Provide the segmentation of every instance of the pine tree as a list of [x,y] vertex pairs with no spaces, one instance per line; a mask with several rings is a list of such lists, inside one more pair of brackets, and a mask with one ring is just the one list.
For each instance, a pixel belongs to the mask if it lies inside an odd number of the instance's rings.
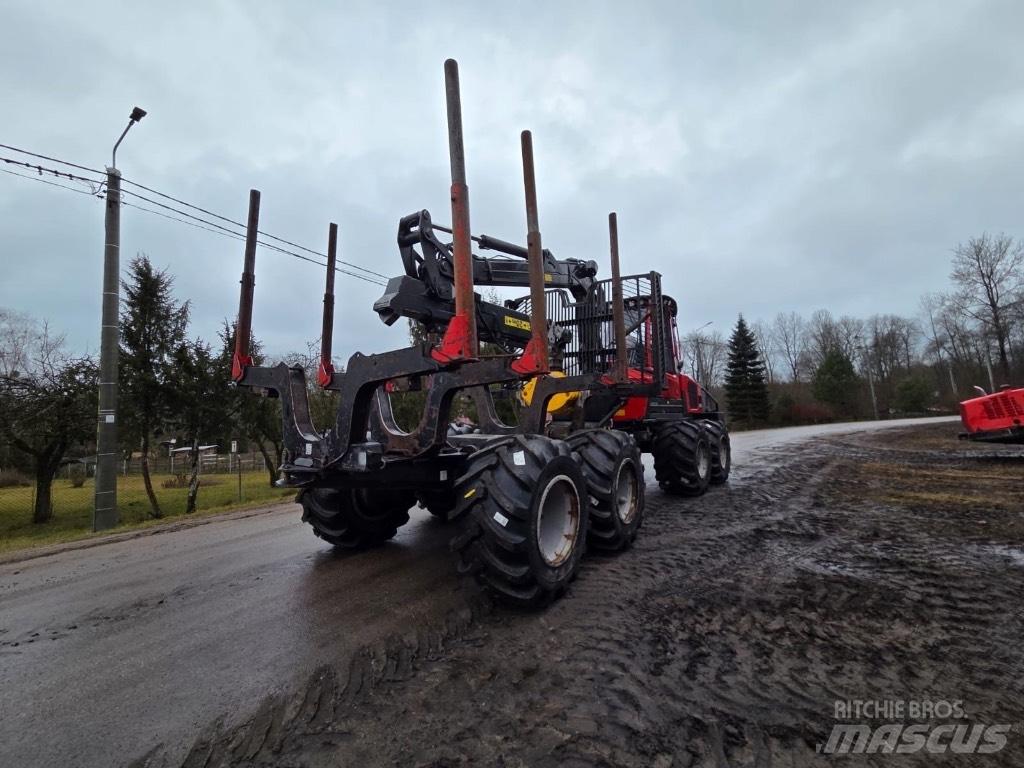
[[758,349],[755,338],[741,314],[730,338],[725,388],[729,414],[732,419],[749,424],[760,423],[767,420],[769,412],[769,400],[765,374],[765,366]]
[[178,374],[176,412],[177,424],[190,448],[190,474],[185,513],[195,512],[199,485],[200,440],[220,440],[232,430],[232,395],[234,391],[230,386],[230,357],[216,353],[210,345],[199,338],[182,344],[176,352],[175,361]]
[[142,476],[151,507],[151,517],[158,518],[162,515],[152,484],[149,466],[150,442],[155,433],[164,429],[177,399],[174,357],[177,350],[185,341],[189,317],[189,304],[178,304],[172,295],[173,279],[166,271],[156,271],[146,255],[139,255],[130,263],[128,279],[121,282],[125,297],[120,320],[120,398],[123,422],[122,437],[128,441],[129,451],[140,446]]
[[857,406],[856,399],[859,386],[859,380],[849,357],[837,346],[832,346],[826,353],[814,375],[812,383],[813,393],[816,399],[831,406],[841,415],[851,417],[856,416]]

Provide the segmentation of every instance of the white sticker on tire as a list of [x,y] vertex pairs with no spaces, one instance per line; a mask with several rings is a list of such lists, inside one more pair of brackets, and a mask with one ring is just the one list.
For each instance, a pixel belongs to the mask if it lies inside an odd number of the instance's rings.
[[498,522],[501,526],[506,527],[509,521],[509,519],[500,512],[495,512],[493,517],[496,522]]
[[513,455],[513,461],[516,466],[526,466],[525,453],[521,449],[520,451],[516,451]]

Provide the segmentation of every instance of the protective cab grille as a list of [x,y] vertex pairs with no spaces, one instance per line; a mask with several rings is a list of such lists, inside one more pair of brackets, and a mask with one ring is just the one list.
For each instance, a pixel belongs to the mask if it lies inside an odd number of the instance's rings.
[[[552,368],[570,375],[610,372],[615,359],[615,340],[612,306],[612,280],[595,281],[586,298],[574,303],[566,290],[558,289],[546,291],[546,301]],[[663,307],[659,273],[622,277],[628,366],[639,374],[643,382],[662,381],[664,374],[665,359],[671,359],[671,353],[667,346],[671,341],[667,331],[665,313],[652,312],[651,307]],[[530,313],[529,296],[507,303],[523,313]]]

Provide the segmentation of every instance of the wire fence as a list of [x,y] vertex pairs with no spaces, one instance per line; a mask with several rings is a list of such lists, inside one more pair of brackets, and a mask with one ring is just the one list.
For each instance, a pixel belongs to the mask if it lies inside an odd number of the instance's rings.
[[[9,468],[0,468],[0,551],[73,537],[91,532],[94,501],[94,464],[90,462],[73,462],[62,465],[48,489],[40,488],[32,474]],[[255,506],[294,499],[294,490],[276,488],[273,484],[276,475],[268,471],[261,452],[238,454],[201,454],[198,469],[199,485],[195,510],[199,513]],[[187,452],[150,458],[149,465],[152,492],[160,517],[176,517],[185,513],[191,477],[191,465]],[[144,523],[157,517],[142,475],[140,458],[120,462],[118,477],[118,504],[120,523],[130,525]]]

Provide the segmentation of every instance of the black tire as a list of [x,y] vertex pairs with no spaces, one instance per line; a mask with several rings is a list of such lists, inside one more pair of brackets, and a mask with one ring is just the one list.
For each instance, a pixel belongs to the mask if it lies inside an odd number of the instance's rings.
[[587,482],[567,443],[544,436],[502,436],[470,457],[456,484],[463,530],[451,543],[459,556],[459,573],[472,575],[502,601],[526,607],[542,607],[561,595],[576,574],[584,551],[589,515]]
[[659,426],[655,434],[653,451],[656,477],[660,486],[666,493],[684,496],[699,496],[705,492],[710,481],[711,451],[707,434],[701,423],[690,420],[671,421]]
[[710,485],[720,485],[726,483],[731,471],[731,444],[727,427],[722,422],[711,420],[704,420],[704,425],[707,432],[711,451],[711,468]]
[[588,536],[588,547],[607,552],[617,552],[629,547],[635,539],[642,524],[645,504],[643,467],[641,453],[632,436],[619,430],[591,429],[573,433],[566,440],[579,457],[580,465],[588,485],[590,501],[590,524]]
[[301,491],[297,499],[303,508],[302,520],[312,527],[315,535],[339,548],[348,549],[361,549],[377,546],[394,537],[398,529],[409,520],[408,510],[417,502],[412,491],[375,488],[351,489],[314,488]]

